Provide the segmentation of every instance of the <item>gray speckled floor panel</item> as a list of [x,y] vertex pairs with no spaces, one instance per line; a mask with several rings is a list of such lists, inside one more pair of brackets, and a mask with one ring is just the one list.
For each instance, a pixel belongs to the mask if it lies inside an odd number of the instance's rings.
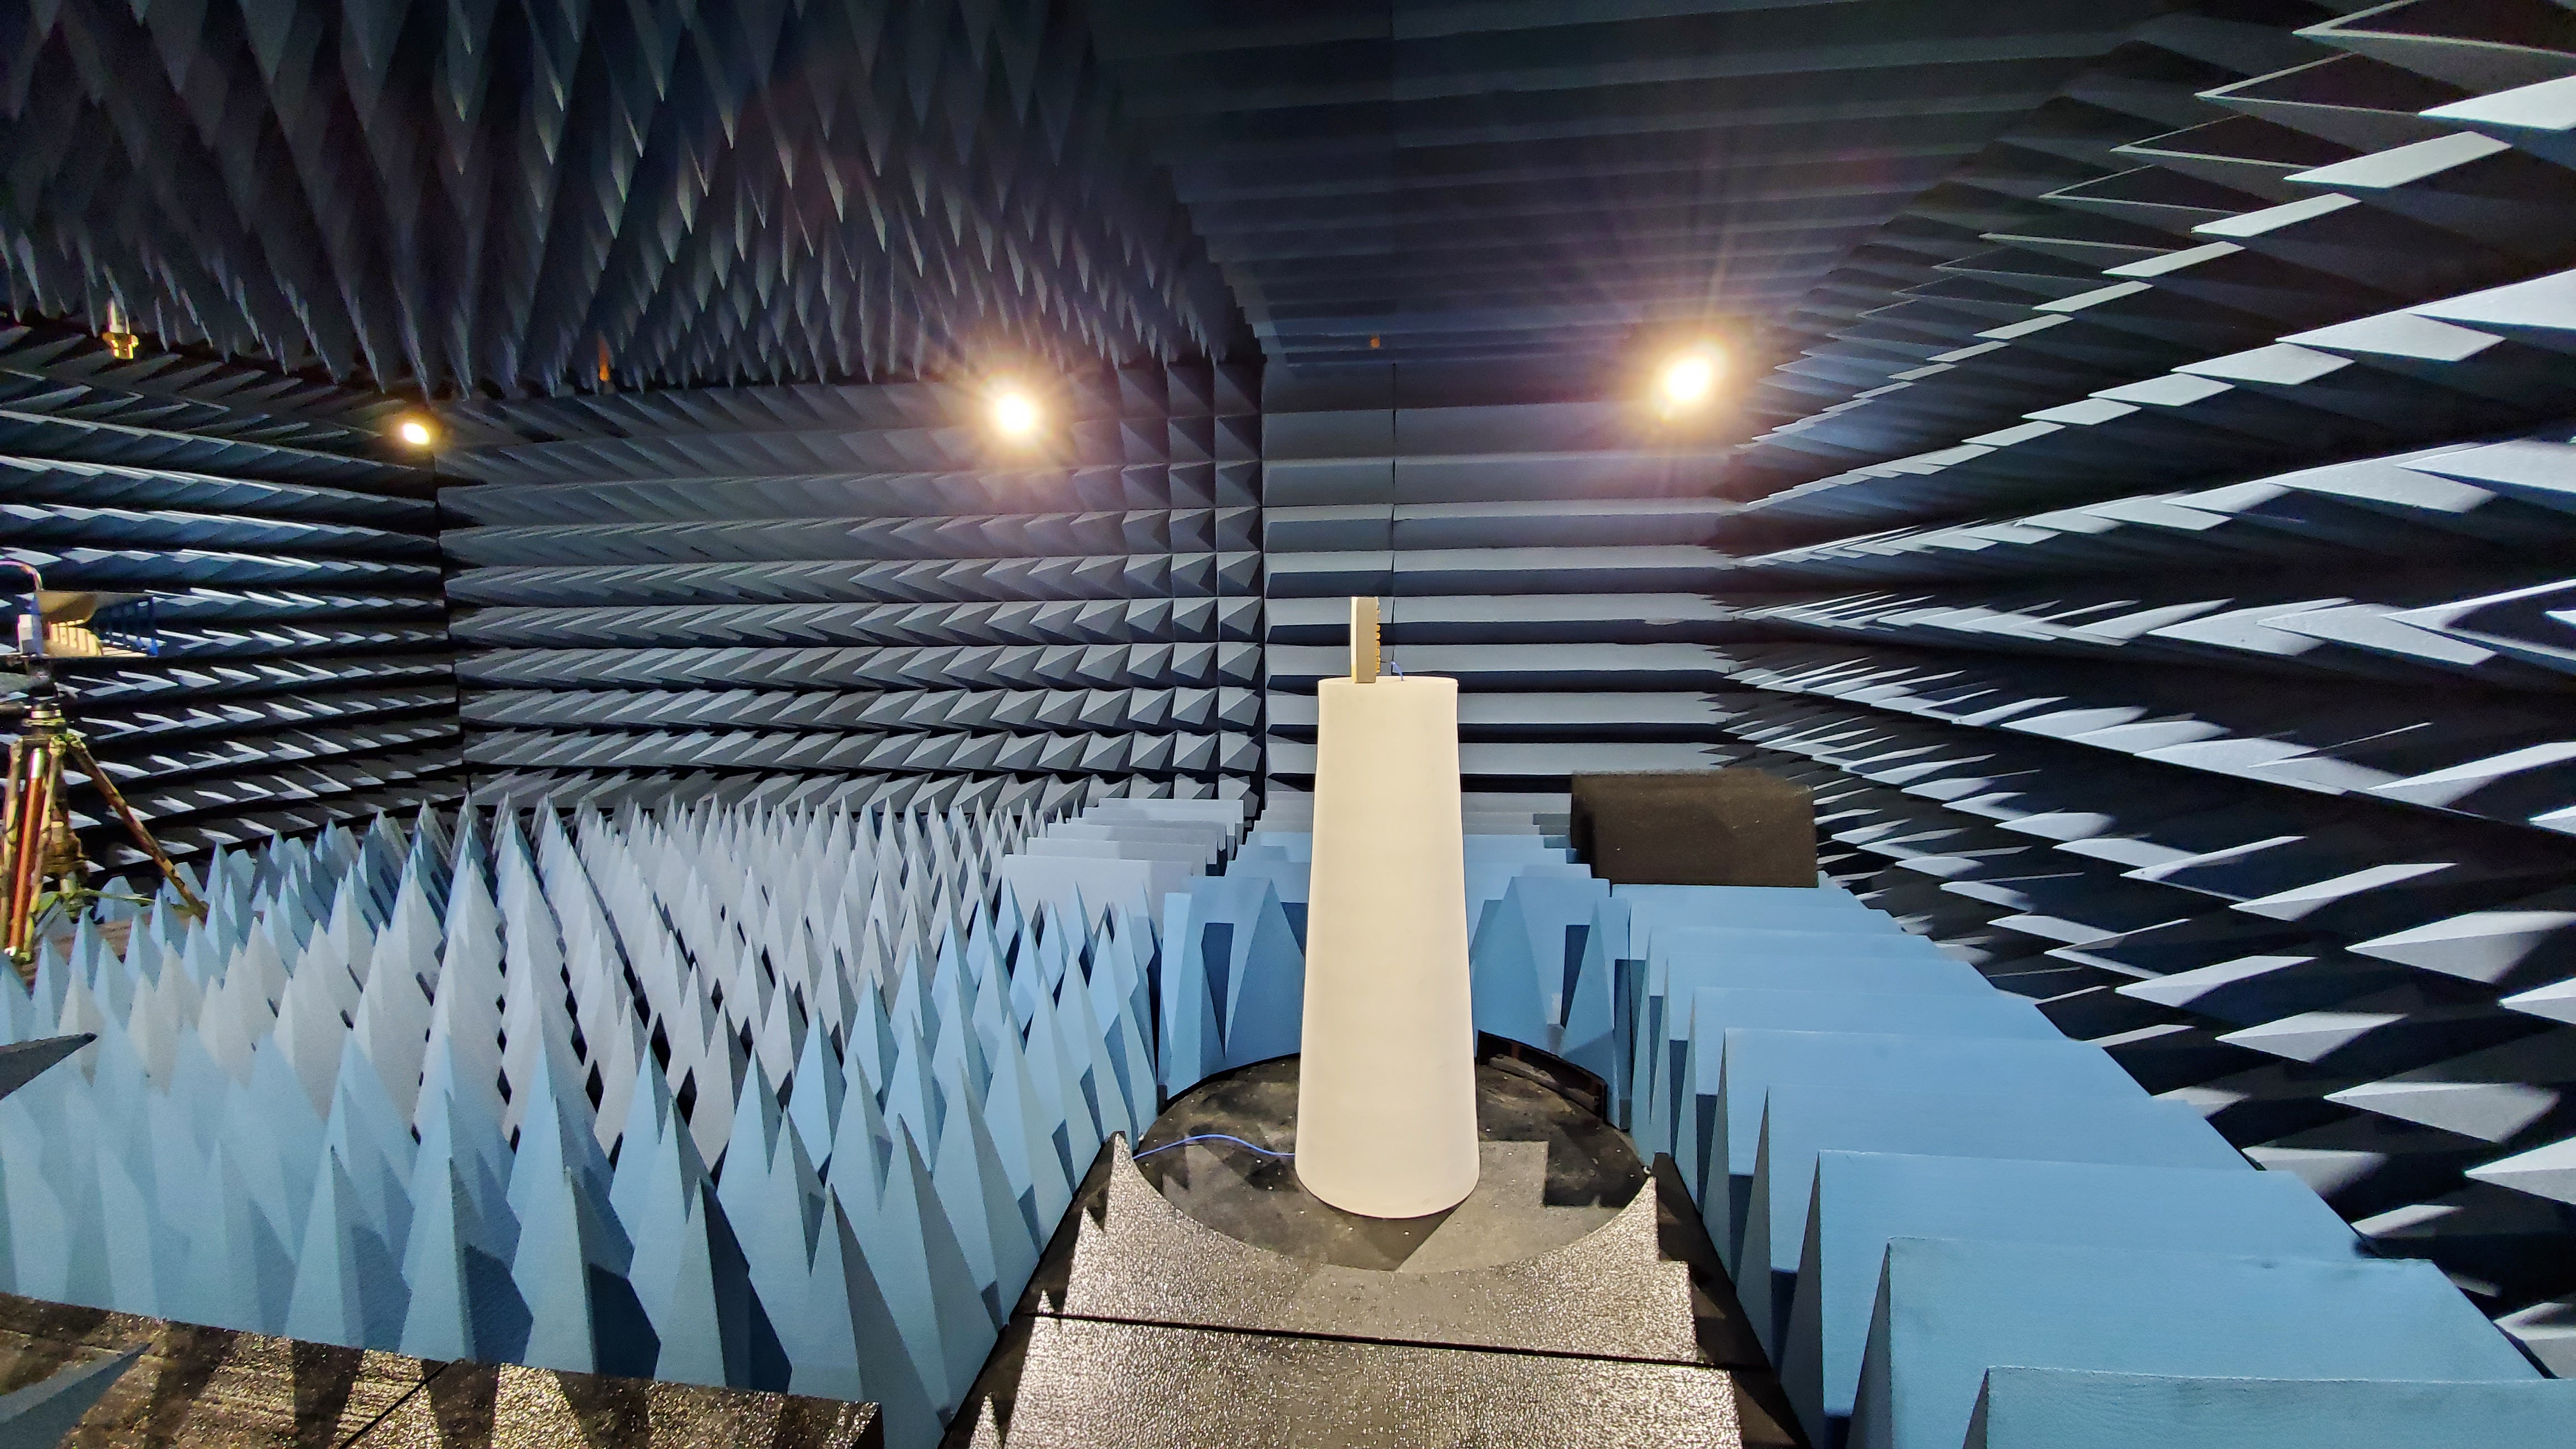
[[1222,1132],[1293,1152],[1295,1061],[1285,1058],[1214,1078],[1173,1104],[1140,1140],[1141,1162],[1121,1139],[1104,1148],[946,1443],[954,1449],[1046,1449],[1050,1446],[1412,1446],[1702,1445],[1789,1449],[1801,1440],[1671,1164],[1647,1172],[1615,1131],[1518,1063],[1479,1066],[1484,1178],[1466,1203],[1425,1219],[1391,1222],[1344,1215],[1303,1193],[1288,1162],[1219,1144],[1171,1146],[1195,1133]]
[[[515,1365],[442,1361],[176,1322],[0,1294],[0,1392],[13,1393],[130,1350],[134,1362],[108,1381],[62,1444],[82,1449],[661,1449],[739,1446],[743,1449],[867,1449],[884,1443],[876,1405],[584,1374]],[[0,1436],[0,1443],[39,1442],[29,1437]]]
[[1672,1449],[1741,1445],[1733,1386],[1723,1372],[1669,1365],[1537,1356],[1068,1319],[1044,1319],[1035,1324],[1007,1436],[991,1415],[976,1426],[968,1444],[999,1449],[1185,1449],[1331,1445],[1373,1449],[1514,1445],[1542,1449]]
[[[1419,1263],[1462,1220],[1456,1215],[1398,1270],[1355,1268],[1270,1252],[1208,1229],[1165,1201],[1138,1173],[1122,1141],[1113,1141],[1099,1213],[1077,1237],[1060,1309],[1066,1316],[1680,1363],[1699,1367],[1714,1363],[1696,1338],[1689,1265],[1664,1259],[1657,1249],[1656,1199],[1643,1193],[1593,1233],[1510,1260],[1444,1270]],[[1481,1235],[1467,1240],[1482,1248],[1496,1240]]]

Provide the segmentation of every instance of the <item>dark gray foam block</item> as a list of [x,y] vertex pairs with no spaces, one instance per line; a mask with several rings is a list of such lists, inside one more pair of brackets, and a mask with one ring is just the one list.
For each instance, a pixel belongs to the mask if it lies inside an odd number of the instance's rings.
[[0,1097],[5,1097],[47,1069],[96,1039],[94,1033],[84,1033],[42,1039],[0,1047]]
[[1812,797],[1806,788],[1756,770],[1734,769],[1662,773],[1576,774],[1571,781],[1571,843],[1597,875],[1616,884],[1659,884],[1814,887],[1818,859]]

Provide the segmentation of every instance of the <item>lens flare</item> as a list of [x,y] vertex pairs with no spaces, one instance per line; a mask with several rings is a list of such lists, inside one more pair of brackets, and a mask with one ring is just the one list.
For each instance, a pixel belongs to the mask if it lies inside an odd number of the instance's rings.
[[1719,373],[1718,358],[1710,350],[1696,349],[1675,357],[1666,364],[1658,383],[1661,398],[1669,408],[1690,408],[1705,403],[1714,391]]
[[1007,439],[1020,440],[1028,438],[1036,432],[1042,420],[1042,413],[1036,401],[1023,391],[1007,390],[995,395],[991,405],[991,421],[996,432]]

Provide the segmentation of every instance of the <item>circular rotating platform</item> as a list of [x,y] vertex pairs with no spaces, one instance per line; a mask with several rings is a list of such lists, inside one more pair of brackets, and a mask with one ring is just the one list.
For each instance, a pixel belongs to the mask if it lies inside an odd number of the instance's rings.
[[1646,1186],[1647,1173],[1624,1137],[1574,1095],[1581,1088],[1537,1057],[1488,1052],[1476,1066],[1481,1179],[1466,1199],[1450,1210],[1409,1219],[1373,1219],[1327,1205],[1303,1188],[1288,1158],[1263,1155],[1231,1141],[1183,1139],[1221,1134],[1285,1153],[1294,1151],[1299,1059],[1287,1056],[1239,1068],[1205,1080],[1171,1103],[1137,1143],[1137,1170],[1174,1206],[1202,1225],[1242,1242],[1291,1257],[1355,1268],[1412,1272],[1446,1271],[1520,1261],[1580,1239],[1605,1224]]

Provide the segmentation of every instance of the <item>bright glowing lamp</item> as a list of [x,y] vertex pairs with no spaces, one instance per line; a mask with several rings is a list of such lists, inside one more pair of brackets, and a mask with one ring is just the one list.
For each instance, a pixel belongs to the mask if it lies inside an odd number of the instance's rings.
[[1042,412],[1037,402],[1025,392],[1015,389],[1007,389],[996,394],[991,403],[991,421],[996,432],[1005,439],[1016,441],[1026,440],[1035,434],[1042,420]]
[[403,417],[395,426],[395,436],[402,444],[415,449],[426,449],[432,446],[437,437],[436,429],[428,419],[417,415]]
[[1667,363],[1658,381],[1658,390],[1665,405],[1673,409],[1694,408],[1706,402],[1714,391],[1719,372],[1719,359],[1712,350],[1701,348],[1680,354]]

